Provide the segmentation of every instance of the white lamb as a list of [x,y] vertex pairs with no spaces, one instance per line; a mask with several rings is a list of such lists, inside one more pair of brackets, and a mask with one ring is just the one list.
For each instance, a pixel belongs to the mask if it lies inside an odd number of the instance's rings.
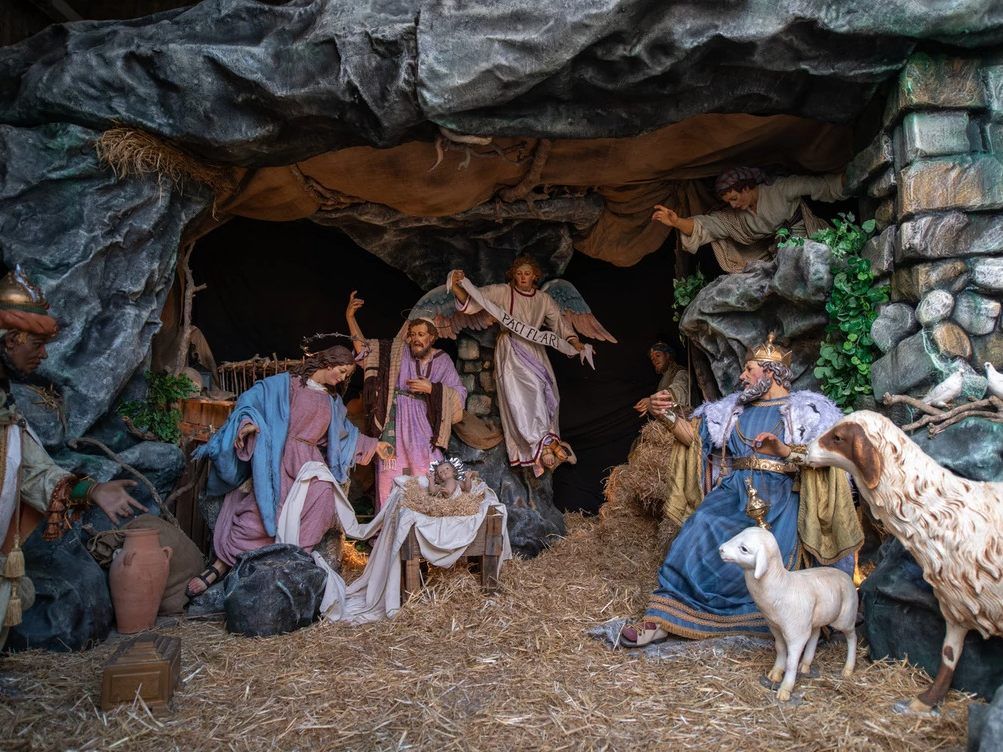
[[782,680],[777,696],[780,701],[789,701],[799,667],[802,674],[809,673],[822,626],[832,626],[846,636],[847,656],[842,675],[848,678],[854,670],[856,654],[856,632],[857,594],[851,578],[840,570],[828,566],[791,572],[784,567],[779,547],[772,533],[760,527],[749,527],[723,544],[718,550],[723,561],[738,564],[744,571],[746,584],[757,606],[765,618],[775,639],[777,659],[767,676],[772,683]]
[[902,543],[922,568],[924,579],[931,585],[947,625],[941,653],[941,664],[933,685],[908,705],[909,711],[926,712],[939,703],[948,690],[968,631],[975,629],[985,638],[1003,635],[1003,483],[971,481],[952,474],[923,452],[900,428],[879,413],[859,411],[846,416],[808,447],[808,463],[817,466],[834,466],[850,472],[875,517]]

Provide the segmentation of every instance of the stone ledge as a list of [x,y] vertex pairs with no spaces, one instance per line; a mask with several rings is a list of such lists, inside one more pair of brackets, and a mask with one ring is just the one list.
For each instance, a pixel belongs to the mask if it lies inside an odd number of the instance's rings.
[[898,86],[893,90],[885,109],[884,119],[886,126],[893,126],[903,114],[914,109],[927,108],[983,109],[987,103],[978,60],[917,53],[909,59],[899,76]]
[[967,267],[964,261],[957,260],[944,261],[918,264],[897,269],[893,274],[891,294],[894,301],[904,301],[917,302],[928,292],[934,289],[945,289],[955,293],[964,288],[968,280]]
[[955,211],[947,214],[918,217],[900,224],[895,259],[897,263],[917,259],[936,259],[1003,254],[1003,214],[968,214]]
[[892,142],[889,136],[883,133],[879,133],[872,143],[854,157],[845,169],[846,189],[850,195],[859,192],[867,181],[884,168],[892,164],[893,158]]
[[1003,208],[1003,165],[998,158],[988,153],[917,161],[899,172],[898,213],[900,218],[907,218],[917,213],[932,210],[966,209],[983,211]]
[[946,112],[922,112],[910,113],[905,116],[901,124],[905,165],[919,159],[956,154],[963,154],[970,151],[968,132],[969,114],[964,111],[950,111]]

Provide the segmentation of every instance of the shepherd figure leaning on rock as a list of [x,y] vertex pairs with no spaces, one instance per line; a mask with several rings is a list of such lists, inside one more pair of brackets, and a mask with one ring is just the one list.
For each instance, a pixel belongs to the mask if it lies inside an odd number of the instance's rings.
[[665,415],[677,440],[686,450],[674,454],[671,486],[678,497],[669,500],[688,514],[658,573],[658,583],[642,622],[624,627],[620,643],[634,647],[664,640],[670,633],[691,639],[733,634],[769,634],[769,627],[752,600],[739,567],[721,563],[717,553],[720,545],[749,526],[747,482],[771,504],[766,520],[775,536],[786,568],[797,569],[813,560],[852,572],[853,555],[864,539],[854,508],[847,475],[839,471],[804,468],[806,446],[843,416],[839,409],[823,395],[808,391],[791,392],[791,352],[776,345],[771,338],[749,352],[740,380],[741,390],[718,401],[699,406],[690,422],[670,411],[674,403],[665,391],[651,396],[652,411]]
[[682,248],[689,253],[696,253],[701,246],[711,243],[718,261],[726,273],[740,272],[750,261],[768,258],[775,249],[774,239],[778,229],[787,228],[793,236],[807,237],[826,226],[825,222],[815,217],[805,202],[806,197],[825,202],[844,200],[844,176],[837,174],[814,176],[803,175],[782,177],[771,180],[759,168],[739,167],[724,172],[715,181],[715,192],[730,208],[690,217],[682,217],[669,207],[657,204],[651,220],[679,230]]
[[226,423],[192,456],[209,459],[212,464],[208,485],[209,495],[226,495],[213,532],[213,547],[217,557],[213,564],[188,584],[189,598],[202,593],[230,570],[240,555],[277,542],[290,543],[310,551],[336,522],[336,502],[354,464],[370,462],[374,455],[387,460],[394,454],[390,445],[364,435],[349,421],[341,395],[357,364],[349,348],[336,346],[309,355],[302,364],[291,371],[262,379],[241,395]]
[[41,441],[21,415],[14,401],[10,379],[30,375],[47,357],[46,345],[58,334],[58,323],[48,312],[49,306],[41,290],[18,266],[0,281],[0,456],[0,539],[3,543],[0,555],[0,647],[4,645],[10,627],[21,624],[23,611],[33,606],[35,591],[24,569],[24,556],[20,546],[41,519],[45,521],[44,539],[54,541],[70,529],[72,517],[91,502],[100,507],[114,524],[138,511],[145,512],[145,507],[126,491],[137,482],[122,480],[100,483],[73,475],[57,465],[46,452]]

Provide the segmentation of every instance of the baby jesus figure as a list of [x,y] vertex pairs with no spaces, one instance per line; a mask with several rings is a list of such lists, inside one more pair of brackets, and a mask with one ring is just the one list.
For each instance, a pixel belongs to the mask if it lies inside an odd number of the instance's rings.
[[458,494],[458,492],[469,493],[477,479],[477,472],[467,473],[461,460],[455,457],[431,463],[428,474],[428,495],[441,498],[450,498]]

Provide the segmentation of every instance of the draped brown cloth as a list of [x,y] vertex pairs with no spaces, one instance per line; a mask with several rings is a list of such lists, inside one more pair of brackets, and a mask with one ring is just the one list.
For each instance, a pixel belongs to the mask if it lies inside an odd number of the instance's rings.
[[[599,220],[576,240],[577,250],[620,266],[630,266],[662,245],[670,229],[650,221],[653,204],[666,203],[680,207],[688,215],[715,208],[713,192],[689,182],[715,176],[727,168],[744,164],[766,165],[779,171],[821,173],[840,170],[852,156],[851,132],[848,128],[786,115],[704,114],[635,137],[614,139],[571,139],[546,142],[547,154],[536,160],[539,177],[528,187],[563,186],[573,191],[596,190],[606,202]],[[410,142],[391,148],[356,147],[325,153],[293,165],[264,168],[243,175],[237,192],[218,203],[225,213],[265,220],[282,221],[307,218],[322,209],[338,209],[362,203],[381,204],[409,216],[447,217],[495,200],[498,192],[524,182],[541,141],[534,138],[495,138],[491,145],[466,147],[452,142],[443,150],[433,142]]]

